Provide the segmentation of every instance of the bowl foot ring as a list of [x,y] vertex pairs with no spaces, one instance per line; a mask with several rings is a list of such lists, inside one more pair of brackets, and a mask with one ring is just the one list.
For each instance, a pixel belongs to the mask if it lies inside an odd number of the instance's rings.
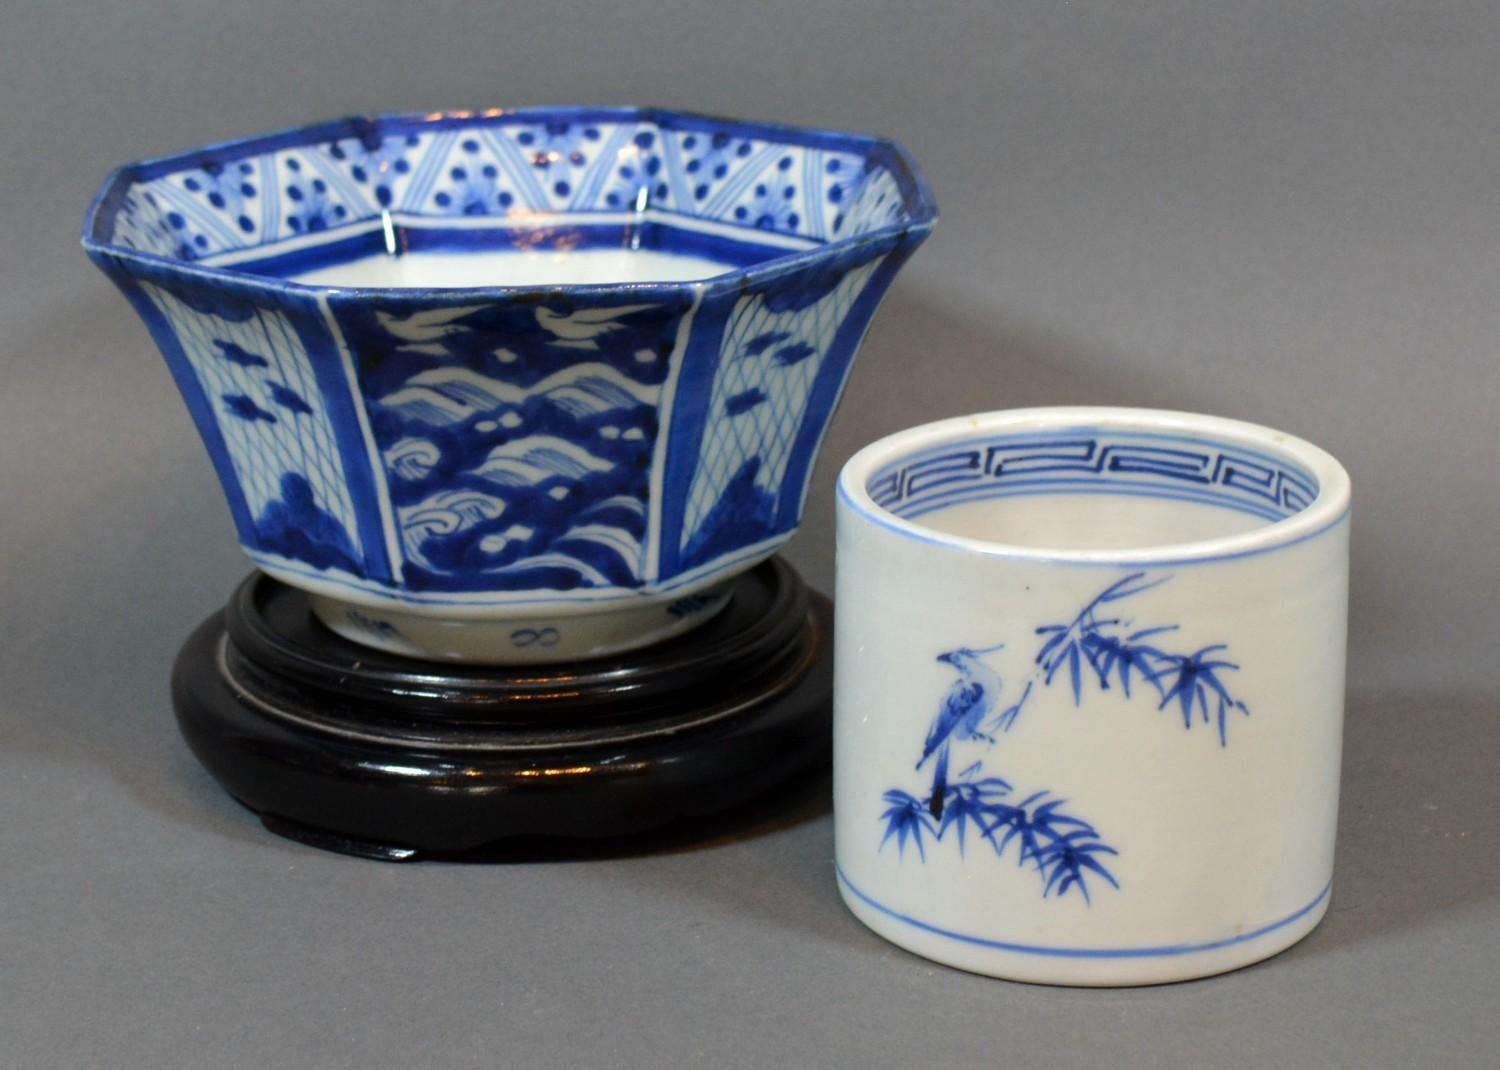
[[257,572],[241,583],[225,610],[201,624],[179,652],[172,679],[173,702],[182,734],[201,763],[272,832],[311,846],[378,860],[477,859],[508,844],[619,840],[672,827],[713,833],[713,816],[744,811],[797,776],[827,767],[831,752],[832,603],[808,589],[789,566],[775,558],[738,577],[729,608],[703,627],[659,645],[604,659],[557,666],[474,666],[418,661],[385,654],[342,640],[317,622],[303,593]]

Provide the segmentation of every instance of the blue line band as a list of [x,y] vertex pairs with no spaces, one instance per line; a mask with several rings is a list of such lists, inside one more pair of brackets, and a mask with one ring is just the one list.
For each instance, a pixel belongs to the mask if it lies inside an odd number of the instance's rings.
[[928,497],[907,500],[905,512],[893,514],[910,521],[951,506],[1004,498],[1074,494],[1081,495],[1111,495],[1144,497],[1209,505],[1242,513],[1273,522],[1285,519],[1284,515],[1211,492],[1193,492],[1161,488],[1147,484],[1128,484],[1101,478],[1015,480],[997,490],[995,484],[978,485],[967,483]]
[[1246,933],[1215,941],[1128,948],[1071,948],[1000,941],[957,932],[924,922],[901,913],[876,901],[852,883],[839,865],[835,863],[838,878],[856,898],[877,911],[920,930],[965,943],[1003,951],[1051,957],[1093,959],[1124,959],[1179,956],[1216,950],[1252,941],[1298,921],[1317,908],[1331,893],[1331,881],[1307,904],[1291,914]]

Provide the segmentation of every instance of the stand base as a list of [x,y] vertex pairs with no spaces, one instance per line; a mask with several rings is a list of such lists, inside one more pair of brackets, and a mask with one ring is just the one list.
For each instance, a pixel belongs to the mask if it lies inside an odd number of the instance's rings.
[[204,766],[275,833],[321,848],[383,860],[474,857],[513,837],[620,837],[730,810],[806,771],[827,766],[831,747],[831,603],[808,590],[789,567],[775,558],[736,579],[730,604],[714,621],[667,643],[606,659],[548,667],[479,667],[417,661],[381,653],[337,637],[315,619],[305,594],[264,575],[252,575],[238,589],[224,612],[204,622],[181,649],[172,675],[173,702],[184,738]]

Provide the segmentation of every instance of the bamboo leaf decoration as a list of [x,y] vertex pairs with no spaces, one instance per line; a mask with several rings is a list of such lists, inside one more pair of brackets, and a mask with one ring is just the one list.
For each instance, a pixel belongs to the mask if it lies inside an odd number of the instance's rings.
[[1016,724],[1038,690],[1062,685],[1080,707],[1089,693],[1115,691],[1129,701],[1143,684],[1154,693],[1157,711],[1176,710],[1188,731],[1196,724],[1215,726],[1221,748],[1228,746],[1228,725],[1234,711],[1249,717],[1250,707],[1231,690],[1225,675],[1240,670],[1221,642],[1186,652],[1172,651],[1170,641],[1179,624],[1140,626],[1118,612],[1119,604],[1171,580],[1139,571],[1123,576],[1102,590],[1069,620],[1035,627],[1040,643],[1014,703],[1000,705],[1001,676],[983,660],[1005,647],[961,648],[938,656],[959,672],[926,736],[918,769],[931,768],[931,783],[922,796],[897,788],[884,794],[882,847],[893,840],[901,858],[910,843],[924,864],[928,845],[952,838],[961,857],[971,841],[985,841],[998,857],[1012,856],[1039,879],[1043,896],[1062,898],[1075,890],[1087,904],[1100,884],[1120,889],[1109,860],[1120,855],[1089,822],[1066,810],[1066,801],[1042,790],[1015,802],[1011,783],[986,771],[982,756],[950,780],[948,771],[954,750],[982,746],[986,755]]

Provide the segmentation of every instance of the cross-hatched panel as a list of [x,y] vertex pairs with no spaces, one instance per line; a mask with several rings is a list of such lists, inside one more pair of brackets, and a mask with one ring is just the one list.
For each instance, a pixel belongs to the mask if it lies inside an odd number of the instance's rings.
[[355,517],[336,443],[309,358],[291,324],[281,314],[261,309],[241,321],[195,310],[163,288],[144,282],[141,287],[169,322],[209,402],[252,518],[261,518],[269,505],[282,499],[286,474],[301,475],[311,488],[314,504],[340,523],[351,540],[356,537]]
[[838,329],[883,256],[849,271],[831,291],[806,307],[777,311],[769,307],[767,294],[756,294],[738,299],[727,323],[697,465],[686,507],[680,547],[688,547],[735,476],[758,458],[753,484],[774,498],[779,495],[793,447],[805,416],[812,388]]

